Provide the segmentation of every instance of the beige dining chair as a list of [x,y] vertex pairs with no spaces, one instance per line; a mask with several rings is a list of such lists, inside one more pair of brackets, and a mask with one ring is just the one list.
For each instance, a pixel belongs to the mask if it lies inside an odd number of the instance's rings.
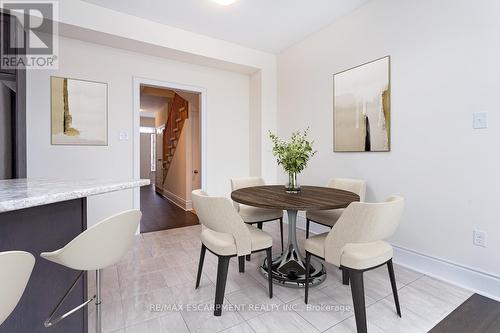
[[[233,202],[235,208],[245,223],[250,224],[257,224],[257,227],[262,230],[264,222],[279,220],[280,224],[281,250],[284,251],[283,232],[283,211],[276,209],[268,209],[249,206]],[[262,186],[266,185],[264,179],[260,177],[244,177],[242,178],[235,178],[231,179],[231,187],[233,191],[243,188],[255,186]],[[247,256],[247,260],[250,260],[250,256]]]
[[330,232],[310,237],[305,241],[306,259],[306,272],[305,303],[308,303],[308,293],[311,255],[317,257],[342,269],[346,273],[350,283],[354,307],[356,323],[358,333],[366,333],[367,329],[363,279],[363,273],[383,265],[387,265],[397,312],[401,316],[398,295],[392,262],[393,250],[392,246],[384,240],[391,236],[399,225],[405,200],[399,196],[392,196],[381,203],[369,203],[353,202],[347,207]]
[[[342,214],[345,209],[334,209],[332,210],[320,210],[306,211],[306,238],[309,238],[310,222],[312,222],[325,226],[332,228]],[[329,187],[352,192],[356,194],[360,197],[360,202],[363,202],[365,199],[366,187],[366,181],[364,180],[344,178],[332,178],[326,186]]]
[[0,304],[0,325],[5,321],[15,308],[20,300],[25,290],[34,267],[35,259],[33,255],[27,252],[21,251],[6,251],[4,252],[0,252],[0,293],[1,297]]
[[[206,249],[218,257],[218,266],[217,271],[214,315],[219,317],[222,313],[222,309],[228,270],[230,258],[237,256],[239,261],[239,272],[244,273],[244,256],[255,252],[266,251],[268,267],[268,272],[272,271],[271,267],[272,261],[272,237],[267,233],[251,225],[246,225],[236,211],[228,198],[220,197],[211,197],[201,190],[196,190],[192,192],[193,204],[199,219],[204,228],[201,234],[201,248],[197,278],[195,288],[198,288],[200,283]],[[272,277],[271,272],[268,276],[268,281],[269,297],[273,298]]]

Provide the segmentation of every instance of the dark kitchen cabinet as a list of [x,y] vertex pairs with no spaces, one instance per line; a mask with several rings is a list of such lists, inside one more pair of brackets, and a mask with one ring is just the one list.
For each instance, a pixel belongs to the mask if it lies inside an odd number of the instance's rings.
[[[20,69],[4,68],[0,57],[0,179],[26,178],[26,90],[26,73],[25,69]],[[0,13],[0,19],[2,26],[2,35],[1,42],[2,54],[5,49],[12,38],[18,38],[19,34],[25,33],[19,24],[9,24],[14,18],[4,13]],[[11,30],[12,26],[16,27],[16,31]]]

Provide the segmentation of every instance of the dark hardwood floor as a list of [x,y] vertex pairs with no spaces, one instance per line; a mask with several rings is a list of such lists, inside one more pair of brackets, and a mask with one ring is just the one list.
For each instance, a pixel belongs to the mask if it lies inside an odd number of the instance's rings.
[[140,229],[141,233],[145,233],[155,231],[182,227],[199,224],[197,216],[191,212],[187,212],[172,203],[155,192],[153,185],[141,187],[140,194],[141,210],[143,214],[141,221]]
[[496,333],[500,332],[500,302],[491,299],[477,294],[474,294],[457,308],[450,314],[433,328],[429,333]]

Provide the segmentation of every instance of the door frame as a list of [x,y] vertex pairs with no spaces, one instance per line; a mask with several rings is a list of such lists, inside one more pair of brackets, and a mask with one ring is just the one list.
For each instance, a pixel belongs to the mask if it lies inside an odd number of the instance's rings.
[[[183,90],[189,92],[200,93],[200,138],[201,168],[201,184],[202,190],[206,190],[206,184],[207,156],[206,152],[207,142],[207,120],[206,88],[198,86],[151,79],[140,77],[133,77],[133,164],[133,179],[140,179],[140,88],[141,84],[161,88]],[[140,209],[140,188],[133,188],[133,208]]]

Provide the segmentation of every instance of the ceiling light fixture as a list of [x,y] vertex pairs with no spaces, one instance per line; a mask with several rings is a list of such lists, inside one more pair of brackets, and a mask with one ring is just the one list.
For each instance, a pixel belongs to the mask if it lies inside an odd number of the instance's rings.
[[232,4],[236,2],[238,0],[211,0],[218,4],[223,6],[227,6]]

